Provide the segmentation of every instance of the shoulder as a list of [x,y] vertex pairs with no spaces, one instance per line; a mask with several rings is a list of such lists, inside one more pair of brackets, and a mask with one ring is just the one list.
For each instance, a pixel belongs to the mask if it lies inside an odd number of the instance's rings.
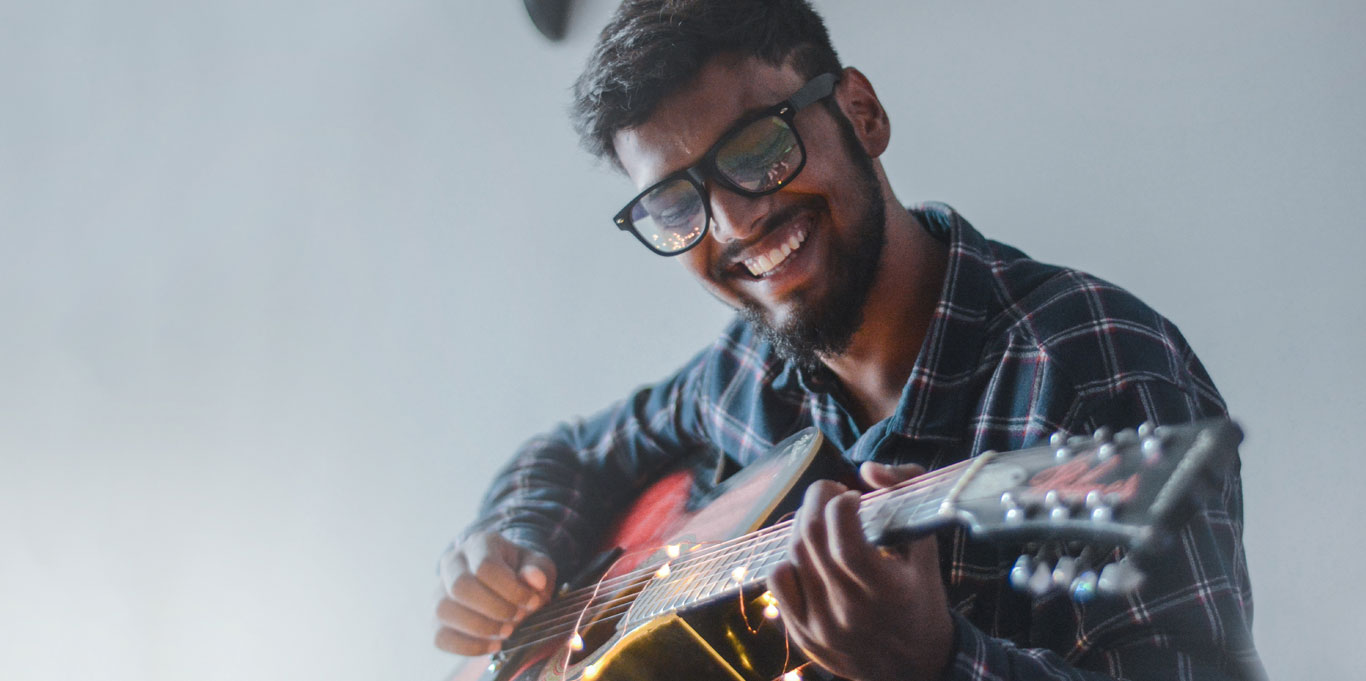
[[1177,326],[1127,290],[1080,270],[1038,263],[1005,246],[994,270],[1003,305],[993,325],[1009,343],[1031,346],[1069,380],[1077,394],[1084,398],[1112,398],[1142,386],[1160,384],[1191,398],[1222,407],[1222,401],[1212,381]]

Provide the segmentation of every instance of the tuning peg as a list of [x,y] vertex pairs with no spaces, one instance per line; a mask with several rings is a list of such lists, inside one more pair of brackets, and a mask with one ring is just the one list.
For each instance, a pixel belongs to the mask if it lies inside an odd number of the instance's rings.
[[1087,570],[1073,580],[1070,591],[1073,600],[1079,603],[1085,603],[1090,601],[1095,597],[1097,589],[1098,577],[1094,571]]
[[1027,584],[1028,589],[1035,597],[1040,597],[1046,594],[1053,589],[1053,570],[1046,561],[1039,561],[1033,573],[1030,577]]
[[1147,464],[1151,465],[1160,461],[1163,455],[1163,447],[1161,439],[1155,435],[1147,437],[1142,440],[1141,448],[1143,461]]
[[1060,430],[1051,434],[1049,440],[1050,447],[1059,448],[1066,446],[1069,435],[1065,432]]
[[1016,561],[1009,574],[1009,581],[1012,587],[1019,591],[1023,591],[1028,588],[1028,584],[1033,573],[1033,561],[1029,555],[1021,555]]
[[1097,587],[1099,591],[1109,594],[1122,594],[1131,592],[1139,588],[1145,579],[1145,575],[1127,560],[1108,564],[1103,568],[1098,578]]
[[1140,438],[1136,431],[1132,429],[1118,431],[1113,438],[1115,443],[1127,446],[1135,444],[1139,442]]
[[1093,436],[1093,440],[1099,443],[1109,442],[1113,435],[1113,431],[1109,427],[1101,426],[1094,431]]
[[1117,454],[1119,450],[1117,446],[1109,441],[1099,446],[1096,453],[1097,460],[1104,461],[1112,457]]
[[1154,423],[1150,421],[1146,421],[1137,427],[1137,434],[1139,438],[1147,438],[1153,436],[1155,433],[1156,428]]
[[1077,559],[1071,556],[1064,556],[1059,558],[1056,565],[1053,570],[1051,575],[1053,583],[1056,588],[1063,589],[1068,589],[1076,576],[1077,568]]

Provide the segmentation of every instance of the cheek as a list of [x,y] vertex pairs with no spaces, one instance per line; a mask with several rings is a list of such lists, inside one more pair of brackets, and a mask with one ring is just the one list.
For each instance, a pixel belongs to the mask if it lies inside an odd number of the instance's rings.
[[710,273],[714,247],[708,235],[707,240],[676,258],[692,276],[711,294],[732,307],[740,307],[740,302],[734,293],[713,278]]
[[677,257],[686,270],[708,287],[713,287],[714,283],[709,273],[710,267],[712,246],[710,242],[711,238],[709,234],[702,243]]

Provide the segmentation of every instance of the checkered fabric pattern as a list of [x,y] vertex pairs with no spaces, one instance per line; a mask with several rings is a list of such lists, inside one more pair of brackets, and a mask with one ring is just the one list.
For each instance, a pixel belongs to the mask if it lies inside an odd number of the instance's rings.
[[[1142,422],[1179,423],[1225,413],[1224,403],[1201,364],[1176,328],[1130,293],[1082,272],[1035,262],[1014,248],[986,239],[947,205],[927,204],[911,208],[918,221],[950,247],[948,267],[941,299],[897,409],[892,417],[863,431],[843,405],[839,385],[827,371],[805,371],[779,357],[751,326],[738,319],[710,346],[665,381],[646,387],[592,418],[570,423],[528,442],[495,482],[473,529],[493,529],[554,557],[563,574],[571,574],[614,515],[641,489],[684,453],[710,446],[743,466],[801,427],[817,426],[855,463],[867,460],[939,468],[986,450],[1006,451],[1037,445],[1053,432],[1088,433],[1098,427],[1129,428]],[[1011,589],[1006,578],[1020,549],[974,542],[962,530],[946,530],[940,537],[941,567],[954,609],[956,648],[948,679],[1255,679],[1260,667],[1251,637],[1252,601],[1241,540],[1242,516],[1239,464],[1235,458],[1216,494],[1200,500],[1199,510],[1168,551],[1170,555],[1135,594],[1080,605],[1057,593],[1038,598]]]

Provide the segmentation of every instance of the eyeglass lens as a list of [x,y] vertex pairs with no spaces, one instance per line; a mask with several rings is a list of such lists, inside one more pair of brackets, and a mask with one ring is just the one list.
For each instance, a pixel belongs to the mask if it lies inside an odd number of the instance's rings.
[[[718,148],[714,157],[716,172],[726,181],[743,191],[758,194],[770,191],[790,179],[802,164],[802,150],[795,133],[785,119],[775,115],[759,119],[740,129]],[[681,177],[659,185],[643,195],[632,208],[631,219],[634,228],[658,250],[667,253],[680,251],[694,243],[702,234],[707,217],[704,199],[699,187],[689,180]]]

